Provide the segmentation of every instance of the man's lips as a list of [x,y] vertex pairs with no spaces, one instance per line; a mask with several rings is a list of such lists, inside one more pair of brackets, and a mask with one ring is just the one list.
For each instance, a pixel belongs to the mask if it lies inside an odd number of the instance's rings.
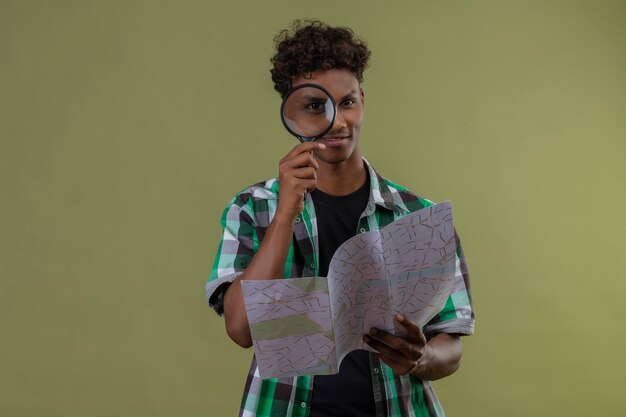
[[318,141],[323,143],[330,147],[335,147],[342,146],[350,137],[350,135],[328,135],[318,139]]

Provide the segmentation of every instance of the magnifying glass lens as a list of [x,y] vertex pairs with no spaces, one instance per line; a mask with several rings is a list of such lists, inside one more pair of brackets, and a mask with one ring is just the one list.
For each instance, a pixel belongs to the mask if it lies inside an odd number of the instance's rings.
[[291,91],[285,98],[283,103],[281,116],[285,127],[302,141],[308,141],[316,139],[325,134],[332,126],[335,116],[335,106],[331,97],[321,88],[314,86],[302,86]]

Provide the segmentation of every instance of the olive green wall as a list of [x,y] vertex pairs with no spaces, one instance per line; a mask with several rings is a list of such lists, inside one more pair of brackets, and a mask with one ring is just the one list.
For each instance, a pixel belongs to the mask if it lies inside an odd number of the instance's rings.
[[623,377],[626,367],[625,238],[626,167],[626,1],[249,1],[0,1],[0,416],[235,416],[251,352],[236,347],[225,334],[222,321],[205,305],[203,289],[219,239],[219,215],[234,193],[250,183],[276,174],[278,160],[296,143],[279,125],[278,102],[268,75],[273,35],[297,17],[318,17],[332,24],[348,25],[369,42],[374,54],[365,81],[366,125],[362,139],[363,152],[381,173],[433,200],[452,199],[471,272],[477,318],[476,335],[465,340],[462,370],[435,385],[449,416],[577,416],[621,414],[626,406]]

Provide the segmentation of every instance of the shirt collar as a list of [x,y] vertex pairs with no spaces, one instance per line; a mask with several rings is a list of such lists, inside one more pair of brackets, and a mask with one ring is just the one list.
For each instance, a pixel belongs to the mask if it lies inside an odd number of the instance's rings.
[[370,175],[370,202],[366,210],[369,213],[374,211],[374,205],[378,205],[394,212],[408,214],[409,210],[403,202],[398,194],[398,190],[392,189],[389,186],[386,180],[376,172],[369,162],[364,157],[363,160]]

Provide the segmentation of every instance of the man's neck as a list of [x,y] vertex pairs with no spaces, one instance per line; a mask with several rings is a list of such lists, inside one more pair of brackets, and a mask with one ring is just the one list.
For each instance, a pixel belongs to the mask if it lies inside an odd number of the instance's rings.
[[350,194],[358,190],[364,183],[367,177],[365,164],[361,157],[355,161],[345,161],[339,164],[327,164],[320,161],[320,168],[317,174],[317,189],[327,194],[335,196],[341,196]]

